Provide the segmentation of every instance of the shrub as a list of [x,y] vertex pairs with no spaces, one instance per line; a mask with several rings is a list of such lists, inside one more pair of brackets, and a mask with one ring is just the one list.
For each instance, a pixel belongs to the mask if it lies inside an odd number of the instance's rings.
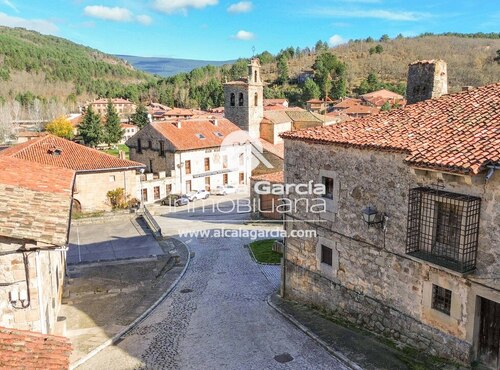
[[112,209],[124,209],[128,208],[127,195],[126,197],[125,190],[122,188],[116,188],[118,189],[111,190],[107,192],[107,197],[112,207]]

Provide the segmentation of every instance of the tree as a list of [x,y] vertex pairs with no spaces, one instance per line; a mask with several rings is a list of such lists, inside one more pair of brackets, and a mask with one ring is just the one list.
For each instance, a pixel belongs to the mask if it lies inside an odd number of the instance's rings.
[[48,123],[44,130],[56,136],[70,140],[73,136],[73,125],[63,116],[61,116]]
[[387,111],[391,110],[391,104],[387,101],[382,105],[381,110],[382,111]]
[[131,116],[131,121],[135,124],[141,129],[149,123],[149,119],[147,110],[145,106],[141,103],[137,106],[135,113]]
[[403,39],[404,37],[400,32],[396,37],[397,40]]
[[274,57],[269,51],[265,51],[260,54],[256,56],[260,60],[261,64],[268,64],[273,62],[274,61]]
[[339,60],[335,55],[329,52],[325,52],[317,56],[313,68],[315,72],[315,80],[319,86],[322,94],[325,93],[325,99],[327,95],[332,93],[332,87],[335,87],[334,95],[343,95],[345,88],[345,79],[345,73],[346,65]]
[[390,37],[386,34],[385,34],[381,36],[380,41],[381,42],[386,42],[390,40]]
[[496,51],[497,56],[496,56],[494,60],[497,61],[498,64],[500,64],[500,49]]
[[327,42],[323,42],[322,40],[318,40],[315,45],[315,49],[316,53],[319,53],[323,51],[327,51],[328,50],[328,46]]
[[286,56],[285,55],[281,55],[278,60],[277,66],[278,70],[278,83],[283,84],[287,82],[289,78],[288,65],[288,60]]
[[109,145],[118,143],[121,139],[123,135],[123,130],[121,127],[120,119],[118,115],[116,110],[110,100],[107,105],[106,118],[106,124],[104,127],[104,141]]
[[95,147],[103,141],[103,129],[100,117],[93,111],[92,106],[89,106],[85,115],[83,121],[79,126],[79,133],[82,137],[85,144],[91,147]]
[[302,89],[303,93],[302,94],[302,100],[305,102],[312,99],[317,99],[321,96],[321,92],[319,86],[312,79],[308,78],[307,78]]

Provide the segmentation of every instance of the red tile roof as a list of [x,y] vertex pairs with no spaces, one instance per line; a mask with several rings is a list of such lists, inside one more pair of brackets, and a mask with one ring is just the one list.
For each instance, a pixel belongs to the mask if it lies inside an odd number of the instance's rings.
[[339,103],[335,105],[334,104],[334,109],[339,109],[351,107],[351,106],[360,105],[362,101],[361,99],[349,98],[345,98],[344,100]]
[[406,162],[419,167],[430,168],[451,172],[470,174],[478,174],[487,164],[500,164],[500,82],[471,90],[427,100],[399,109],[330,126],[306,129],[282,134],[284,139],[300,140],[322,144],[332,144],[377,150],[397,151],[407,153]]
[[267,181],[271,183],[284,183],[284,173],[285,172],[281,171],[279,172],[269,173],[261,175],[251,177],[251,180],[258,181]]
[[69,169],[49,166],[10,157],[0,157],[0,235],[14,238],[32,240],[62,246],[66,244],[68,231],[72,196],[72,191],[75,171]]
[[71,345],[68,339],[64,337],[50,335],[21,330],[11,329],[0,327],[0,369],[48,369],[57,370],[68,369],[69,365],[69,357],[71,353]]
[[263,150],[268,152],[278,157],[279,158],[284,159],[284,143],[274,144],[271,143],[261,138],[262,139],[259,139],[262,145]]
[[44,136],[48,133],[43,132],[27,131],[20,131],[16,133],[17,137],[37,137]]
[[[176,121],[153,122],[151,126],[171,143],[178,150],[189,150],[216,147],[220,146],[225,138],[231,133],[241,129],[227,119],[221,118],[211,119],[207,117],[191,119]],[[197,134],[203,135],[203,139],[199,138]],[[177,126],[177,122],[180,122],[180,128]],[[218,136],[216,133],[222,134],[222,137]],[[217,126],[213,123],[217,120]]]
[[[12,157],[42,164],[72,169],[78,172],[131,169],[145,167],[142,163],[121,159],[105,153],[73,142],[68,140],[51,135],[46,136],[28,141],[28,142],[17,145],[4,150],[0,151],[0,157]],[[58,156],[53,153],[55,149],[62,150]]]
[[384,89],[380,90],[361,95],[362,98],[366,99],[378,97],[386,99],[404,99],[404,97],[398,94],[388,90]]
[[288,104],[288,100],[284,98],[277,98],[275,99],[265,99],[263,100],[263,104],[264,106],[275,105],[281,105],[283,106]]
[[112,104],[134,104],[134,103],[126,99],[120,98],[115,98],[111,99],[105,98],[100,98],[102,99],[97,99],[92,102],[91,104],[108,104],[109,100],[111,100]]
[[354,105],[340,111],[342,112],[342,113],[350,115],[362,115],[377,114],[379,113],[379,109],[375,107],[371,107],[362,105]]

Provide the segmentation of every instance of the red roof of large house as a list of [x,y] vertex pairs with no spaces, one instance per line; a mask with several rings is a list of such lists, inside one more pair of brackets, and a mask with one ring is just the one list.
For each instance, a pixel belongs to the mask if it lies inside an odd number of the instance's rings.
[[114,98],[110,99],[106,98],[101,98],[93,101],[91,104],[108,104],[108,103],[111,99],[112,104],[134,104],[134,103],[126,99],[120,98]]
[[267,181],[271,183],[284,183],[284,173],[285,172],[281,171],[279,172],[275,172],[251,177],[251,180],[258,181]]
[[311,128],[282,134],[284,139],[299,140],[322,144],[331,144],[379,150],[396,151],[408,154],[406,163],[420,167],[431,168],[451,172],[470,174],[478,174],[487,164],[500,164],[500,82],[475,89],[424,101],[399,109],[326,127]]
[[120,159],[116,157],[53,135],[48,135],[11,147],[0,152],[0,157],[12,157],[42,164],[72,169],[78,172],[84,172],[128,169],[145,167],[143,164],[128,160]]
[[64,246],[67,241],[72,195],[72,191],[75,171],[70,169],[50,166],[11,157],[0,157],[0,235],[13,238],[31,240],[60,246]]
[[[217,118],[201,117],[201,118],[176,121],[153,122],[151,126],[170,142],[178,150],[189,150],[216,147],[220,146],[225,138],[231,133],[241,129],[227,119],[221,118]],[[180,122],[180,128],[178,126]]]
[[69,357],[71,353],[71,345],[68,339],[64,337],[37,333],[28,331],[4,328],[0,326],[0,369],[50,369],[57,370],[68,369],[69,365]]
[[361,95],[361,97],[366,99],[378,97],[386,99],[404,99],[404,97],[399,94],[393,92],[385,89],[381,89],[381,90],[374,91],[366,94]]

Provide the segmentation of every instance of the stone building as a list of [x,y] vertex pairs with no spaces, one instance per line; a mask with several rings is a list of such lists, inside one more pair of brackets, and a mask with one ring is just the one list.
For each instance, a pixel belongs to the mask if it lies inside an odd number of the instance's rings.
[[120,98],[116,98],[110,99],[102,98],[95,100],[89,104],[95,112],[103,117],[106,115],[107,107],[108,103],[111,101],[112,104],[120,117],[121,118],[128,118],[135,113],[137,107],[136,104],[126,99]]
[[263,89],[264,85],[261,79],[260,70],[260,63],[258,58],[253,58],[248,66],[248,76],[234,81],[228,82],[224,84],[224,90],[225,108],[224,113],[226,118],[237,125],[241,129],[248,132],[252,138],[260,138],[259,130],[260,124],[263,118],[264,107],[263,100]]
[[447,74],[447,64],[442,60],[425,60],[411,63],[409,66],[408,75],[406,95],[408,104],[411,104],[428,99],[439,97],[448,93]]
[[[500,293],[500,231],[500,175],[494,171],[500,169],[500,83],[424,101],[394,111],[331,126],[285,133],[285,184],[307,184],[311,181],[324,186],[322,195],[300,195],[293,191],[284,196],[293,203],[286,217],[286,229],[316,230],[315,238],[288,238],[286,242],[283,294],[288,298],[317,305],[359,326],[408,346],[436,355],[466,363],[477,360],[498,369]],[[321,210],[307,206],[307,200],[322,204]]]
[[22,159],[27,161],[50,165],[56,167],[68,168],[77,172],[74,187],[73,210],[79,212],[105,211],[112,209],[107,196],[107,191],[123,188],[127,197],[135,197],[137,189],[136,171],[145,166],[141,163],[115,157],[94,149],[51,135],[47,135],[28,142],[11,147],[0,152],[0,157],[8,157]]
[[[233,137],[247,139],[247,135],[227,119],[205,117],[177,121],[155,122],[146,126],[125,143],[130,149],[130,158],[145,165],[146,173],[142,182],[142,197],[146,203],[159,200],[169,193],[185,193],[195,190],[205,189],[209,191],[220,185],[226,184],[248,186],[251,169],[251,148],[247,141],[231,141]],[[224,146],[225,140],[229,140],[235,145]]]
[[52,333],[59,330],[57,316],[60,306],[65,272],[66,250],[67,246],[75,171],[9,157],[0,157],[0,327],[28,330],[44,333]]

